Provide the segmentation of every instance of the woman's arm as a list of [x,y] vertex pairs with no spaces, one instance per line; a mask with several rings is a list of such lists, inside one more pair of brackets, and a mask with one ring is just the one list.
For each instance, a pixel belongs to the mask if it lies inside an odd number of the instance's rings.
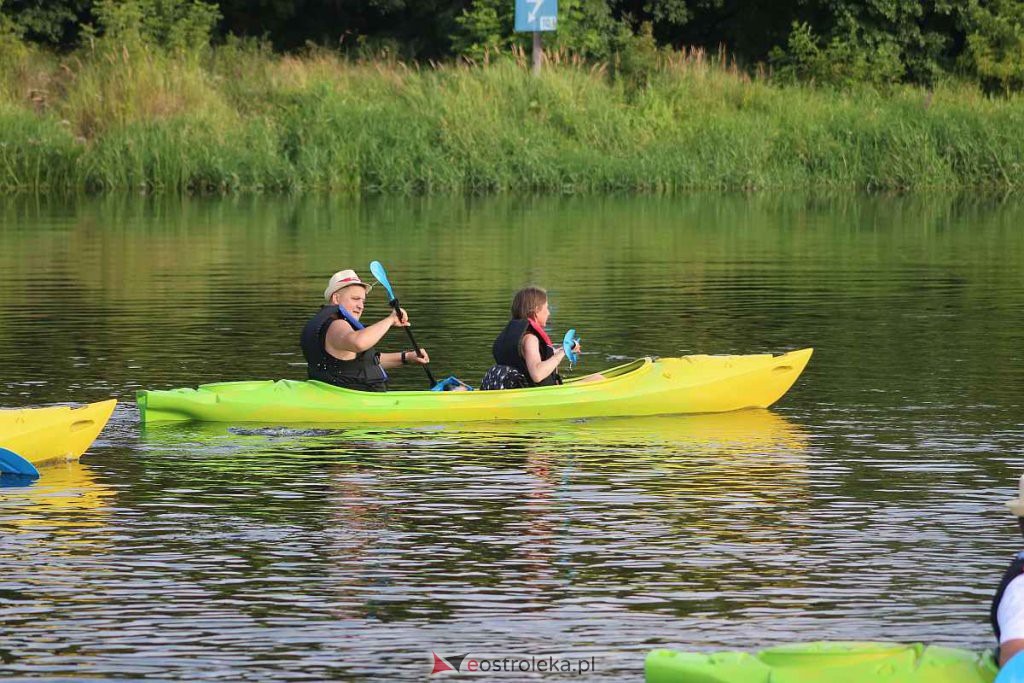
[[564,350],[560,347],[554,351],[554,356],[542,362],[540,354],[540,342],[533,334],[523,336],[521,343],[523,356],[531,379],[535,384],[539,384],[556,371],[560,362],[565,356]]

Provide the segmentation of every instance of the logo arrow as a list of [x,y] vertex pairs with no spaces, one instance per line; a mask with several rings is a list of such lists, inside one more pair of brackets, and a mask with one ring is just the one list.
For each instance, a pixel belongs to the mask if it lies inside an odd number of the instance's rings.
[[528,17],[528,23],[535,23],[537,19],[537,15],[539,12],[545,0],[526,0],[528,4],[533,5],[533,9],[529,12]]

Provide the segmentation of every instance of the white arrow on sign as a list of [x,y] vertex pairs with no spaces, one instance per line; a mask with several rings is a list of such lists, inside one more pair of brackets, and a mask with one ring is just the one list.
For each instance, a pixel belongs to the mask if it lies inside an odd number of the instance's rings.
[[528,3],[533,5],[533,9],[529,12],[528,19],[528,23],[532,23],[536,22],[537,15],[540,9],[543,4],[544,0],[526,0]]

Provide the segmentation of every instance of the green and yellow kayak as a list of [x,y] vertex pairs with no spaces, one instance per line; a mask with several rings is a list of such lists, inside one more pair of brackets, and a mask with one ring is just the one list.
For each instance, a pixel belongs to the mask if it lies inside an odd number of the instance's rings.
[[564,385],[511,390],[460,392],[399,391],[380,393],[354,391],[314,381],[250,381],[209,384],[194,388],[138,392],[138,405],[143,423],[186,421],[278,423],[339,423],[360,425],[382,423],[419,423],[586,418],[592,417],[716,413],[751,408],[765,408],[778,401],[795,382],[811,357],[812,348],[779,355],[691,356],[653,360],[647,357],[603,372],[605,379],[594,382],[567,381]]
[[645,662],[645,683],[851,683],[991,683],[999,672],[991,652],[975,653],[954,648],[908,644],[869,642],[819,642],[775,647],[752,654],[740,652],[724,652],[705,654],[660,650],[650,651]]
[[78,459],[88,449],[107,423],[118,401],[112,399],[76,408],[60,406],[26,409],[0,410],[0,447],[13,451],[37,467],[57,462]]

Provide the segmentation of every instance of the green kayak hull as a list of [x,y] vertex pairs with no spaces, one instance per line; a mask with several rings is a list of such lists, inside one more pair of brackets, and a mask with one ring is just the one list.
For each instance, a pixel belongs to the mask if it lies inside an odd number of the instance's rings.
[[670,650],[656,650],[649,653],[645,662],[645,683],[984,683],[992,683],[998,671],[991,651],[979,653],[947,647],[875,642],[816,642],[769,648],[753,654],[741,652],[687,653]]
[[811,348],[778,355],[690,356],[678,358],[643,359],[602,372],[604,379],[591,382],[568,381],[564,385],[497,391],[447,392],[415,391],[359,392],[314,381],[265,381],[227,382],[180,389],[137,392],[138,405],[143,423],[190,421],[242,423],[337,423],[355,425],[386,423],[442,423],[713,413],[768,407],[781,398],[799,377],[812,354]]

